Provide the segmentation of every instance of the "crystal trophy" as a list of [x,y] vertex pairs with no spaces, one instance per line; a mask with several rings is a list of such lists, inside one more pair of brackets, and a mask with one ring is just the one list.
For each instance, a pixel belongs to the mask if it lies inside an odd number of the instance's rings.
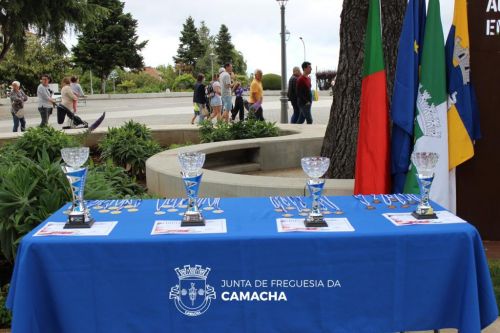
[[421,199],[416,209],[412,214],[416,219],[438,219],[432,208],[429,202],[429,195],[434,176],[434,169],[439,159],[439,154],[432,152],[414,152],[411,157],[411,159],[417,170],[416,174],[420,190]]
[[197,197],[202,175],[201,169],[205,161],[205,153],[197,152],[186,152],[184,153],[179,153],[178,157],[181,167],[181,173],[187,194],[188,200],[187,207],[182,219],[181,226],[205,226],[205,221],[197,204]]
[[61,151],[62,158],[65,163],[61,166],[70,184],[72,192],[72,206],[68,216],[68,220],[64,227],[65,229],[74,228],[89,228],[93,225],[94,220],[90,215],[83,198],[86,178],[88,167],[82,167],[89,157],[89,147],[82,147],[80,148],[63,148]]
[[306,227],[324,227],[328,226],[321,212],[319,200],[323,190],[325,180],[320,178],[323,176],[328,169],[330,164],[330,159],[325,157],[306,157],[301,159],[301,164],[304,172],[311,178],[307,180],[307,185],[312,198],[312,208],[308,216],[304,221]]

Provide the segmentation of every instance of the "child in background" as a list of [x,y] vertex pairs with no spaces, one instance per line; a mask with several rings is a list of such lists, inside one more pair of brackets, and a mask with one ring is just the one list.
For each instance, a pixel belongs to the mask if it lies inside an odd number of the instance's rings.
[[195,119],[200,115],[200,111],[198,103],[194,103],[193,106],[194,104],[194,115],[191,121],[191,124],[194,124]]

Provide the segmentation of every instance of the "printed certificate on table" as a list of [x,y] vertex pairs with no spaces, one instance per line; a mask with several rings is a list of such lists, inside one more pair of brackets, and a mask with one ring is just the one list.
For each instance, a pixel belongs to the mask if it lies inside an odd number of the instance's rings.
[[65,222],[49,222],[34,234],[33,236],[98,236],[108,236],[114,228],[119,221],[107,221],[105,222],[94,222],[91,228],[86,228],[64,229]]
[[277,227],[278,232],[351,232],[355,231],[354,227],[350,223],[347,218],[325,218],[325,220],[328,225],[327,227],[305,227],[303,218],[279,218],[276,219]]
[[468,223],[462,219],[450,212],[446,211],[435,211],[438,218],[436,219],[425,219],[421,220],[417,219],[411,215],[411,212],[397,213],[387,213],[381,214],[390,221],[397,226],[402,226],[424,224],[443,224],[464,223]]
[[150,235],[175,234],[204,234],[223,233],[227,233],[226,219],[211,219],[205,221],[206,226],[181,227],[181,220],[156,220]]

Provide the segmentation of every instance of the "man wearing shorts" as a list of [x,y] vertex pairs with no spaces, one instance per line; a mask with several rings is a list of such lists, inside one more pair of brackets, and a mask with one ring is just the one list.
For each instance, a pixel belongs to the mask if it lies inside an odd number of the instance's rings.
[[232,64],[227,62],[224,66],[224,71],[220,74],[219,78],[219,82],[221,86],[221,97],[222,99],[223,111],[222,117],[226,122],[229,118],[229,113],[232,109],[232,84],[231,82]]

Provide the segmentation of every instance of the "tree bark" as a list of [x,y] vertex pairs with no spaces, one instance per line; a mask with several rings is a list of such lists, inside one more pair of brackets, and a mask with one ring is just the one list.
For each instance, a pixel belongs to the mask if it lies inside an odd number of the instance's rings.
[[11,42],[7,41],[5,41],[0,52],[0,63],[5,58],[12,45]]
[[100,91],[101,94],[105,94],[106,92],[106,83],[107,75],[103,74],[100,78],[101,82],[101,86]]
[[[366,29],[368,9],[368,0],[344,0],[341,16],[340,35],[340,50],[336,81],[333,90],[333,100],[330,112],[330,116],[323,143],[321,155],[331,158],[331,164],[326,176],[330,178],[350,179],[354,178],[360,106],[360,99],[364,52],[364,41]],[[382,14],[382,36],[388,85],[387,89],[389,101],[392,94],[398,42],[407,1],[395,0],[381,0]]]
[[401,34],[402,26],[407,5],[407,1],[393,0],[381,0],[382,30],[382,38],[384,51],[385,65],[387,76],[387,94],[390,108],[391,103],[396,69],[399,40]]

